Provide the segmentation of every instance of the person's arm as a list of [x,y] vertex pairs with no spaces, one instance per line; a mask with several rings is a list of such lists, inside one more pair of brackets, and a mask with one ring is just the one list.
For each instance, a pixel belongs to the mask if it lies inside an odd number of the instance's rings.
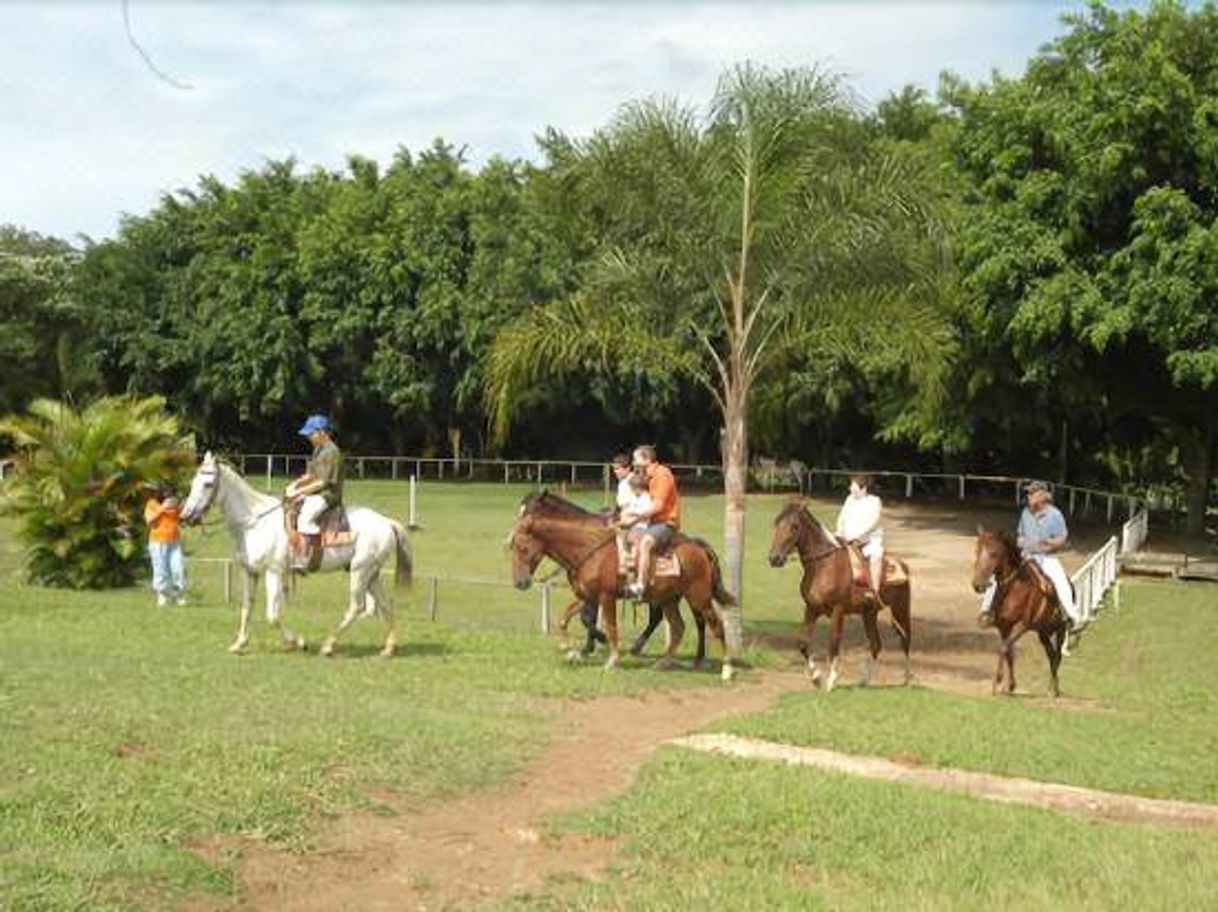
[[156,500],[150,500],[145,504],[144,514],[144,518],[147,525],[153,525],[160,517],[164,511],[162,504]]
[[640,511],[639,518],[650,520],[658,513],[675,497],[675,486],[670,475],[664,474],[659,474],[654,477],[647,493],[646,509]]
[[1041,553],[1051,554],[1061,550],[1065,545],[1068,539],[1068,531],[1062,514],[1057,510],[1047,518],[1044,528],[1045,536],[1041,541]]

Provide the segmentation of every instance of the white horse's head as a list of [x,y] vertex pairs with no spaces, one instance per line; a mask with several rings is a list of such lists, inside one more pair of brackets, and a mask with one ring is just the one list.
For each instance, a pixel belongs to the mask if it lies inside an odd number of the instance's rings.
[[204,456],[191,482],[189,494],[180,514],[182,520],[189,524],[198,524],[214,501],[219,486],[220,472],[219,462],[209,450]]

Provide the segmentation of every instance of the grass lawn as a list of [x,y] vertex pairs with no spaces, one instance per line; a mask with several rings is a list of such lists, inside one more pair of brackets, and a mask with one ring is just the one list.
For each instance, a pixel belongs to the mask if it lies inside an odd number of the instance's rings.
[[726,909],[802,910],[1085,909],[1212,909],[1218,906],[1218,834],[1085,821],[1035,809],[997,805],[966,797],[768,763],[741,761],[667,748],[645,768],[636,787],[607,806],[564,823],[561,828],[620,840],[615,866],[600,882],[558,883],[503,905],[511,910],[649,910]]
[[[560,883],[507,904],[512,909],[684,909],[689,908],[840,909],[1109,908],[1218,909],[1218,833],[1073,819],[1050,811],[990,804],[982,800],[764,762],[739,761],[668,748],[646,767],[635,789],[604,807],[558,822],[555,828],[619,839],[618,863],[601,883]],[[1066,782],[1147,795],[1218,802],[1218,672],[1208,659],[1217,644],[1212,587],[1126,580],[1120,612],[1108,612],[1065,666],[1067,692],[1092,699],[1095,709],[1055,708],[1043,700],[956,696],[915,688],[842,689],[829,694],[788,694],[773,711],[725,723],[723,730],[790,743]]]
[[[1093,709],[1058,709],[1045,700],[957,696],[915,688],[846,689],[827,700],[814,693],[787,695],[773,711],[726,725],[731,732],[794,744],[830,747],[847,752],[910,759],[926,764],[989,771],[1144,795],[1218,803],[1218,665],[1210,659],[1218,650],[1218,595],[1213,586],[1129,579],[1122,582],[1123,608],[1106,611],[1075,654],[1062,665],[1063,690],[1068,697],[1085,697]],[[1043,694],[1046,662],[1031,637],[1020,667],[1025,672],[1021,687]]]
[[[399,658],[388,663],[373,657],[383,631],[376,620],[357,623],[334,660],[284,652],[263,621],[259,600],[250,654],[237,658],[224,651],[235,630],[235,611],[222,605],[219,568],[197,560],[230,554],[230,540],[221,526],[186,532],[192,605],[158,610],[146,589],[77,593],[26,586],[22,579],[12,520],[0,522],[0,834],[0,907],[28,909],[105,908],[170,905],[188,891],[228,892],[231,874],[190,852],[191,843],[214,834],[236,834],[304,847],[316,816],[375,802],[366,796],[377,788],[392,788],[408,802],[457,793],[500,780],[530,758],[546,738],[548,714],[540,697],[589,698],[600,694],[715,684],[712,674],[663,674],[629,660],[623,673],[604,676],[597,666],[567,667],[552,640],[538,635],[538,595],[505,587],[442,586],[438,622],[425,619],[426,583],[407,599]],[[432,573],[508,581],[503,539],[525,487],[481,486],[425,487],[421,504],[426,530],[412,537],[420,581]],[[305,579],[286,615],[314,644],[338,621],[345,602],[345,576]],[[404,484],[354,482],[349,500],[404,512]]]

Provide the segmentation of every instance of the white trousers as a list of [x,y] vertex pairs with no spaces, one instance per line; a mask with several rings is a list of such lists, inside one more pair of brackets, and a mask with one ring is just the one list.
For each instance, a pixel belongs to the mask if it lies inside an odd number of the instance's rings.
[[[1037,562],[1040,568],[1053,584],[1060,603],[1067,617],[1076,622],[1082,621],[1082,617],[1074,601],[1069,578],[1060,560],[1048,555],[1033,555],[1031,559]],[[998,582],[992,578],[980,601],[982,610],[988,613],[991,609]]]
[[329,507],[325,498],[319,495],[310,495],[305,497],[302,503],[297,523],[297,528],[299,532],[307,534],[317,534],[321,531],[317,521],[319,516]]

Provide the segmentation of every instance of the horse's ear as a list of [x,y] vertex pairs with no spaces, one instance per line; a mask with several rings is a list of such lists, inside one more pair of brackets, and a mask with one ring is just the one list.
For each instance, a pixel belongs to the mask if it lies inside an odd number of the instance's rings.
[[985,535],[986,531],[983,525],[979,524],[976,527],[977,535],[981,536]]
[[214,463],[215,459],[213,452],[210,450],[205,451],[205,452],[201,462],[205,464]]

